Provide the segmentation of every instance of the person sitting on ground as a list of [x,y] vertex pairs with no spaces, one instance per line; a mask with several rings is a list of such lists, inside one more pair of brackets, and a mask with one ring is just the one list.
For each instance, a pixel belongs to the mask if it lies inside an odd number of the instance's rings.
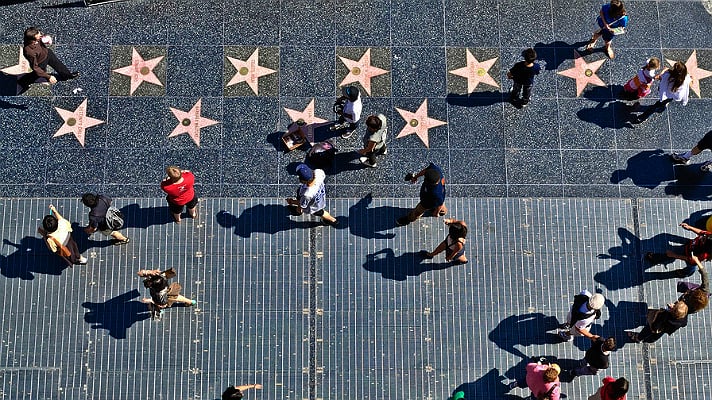
[[[685,261],[689,265],[685,268],[679,269],[674,271],[675,275],[679,277],[687,277],[693,275],[697,269],[697,265],[691,257],[694,254],[701,261],[707,261],[712,259],[712,232],[703,230],[683,222],[679,226],[686,230],[696,233],[697,237],[688,241],[682,248],[678,248],[677,251],[670,249],[666,251],[665,256],[671,258]],[[652,265],[659,263],[662,257],[662,254],[651,252],[645,253],[645,259]]]

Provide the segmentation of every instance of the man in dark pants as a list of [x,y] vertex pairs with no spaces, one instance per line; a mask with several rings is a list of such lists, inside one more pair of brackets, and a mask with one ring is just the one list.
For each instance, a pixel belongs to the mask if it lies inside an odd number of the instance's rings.
[[611,337],[606,339],[596,336],[590,348],[586,351],[584,359],[585,364],[571,370],[570,373],[573,377],[584,375],[596,375],[599,370],[608,368],[610,364],[609,357],[611,352],[616,351],[616,343],[615,338]]
[[431,162],[428,166],[416,174],[411,173],[406,176],[406,180],[416,183],[418,178],[423,176],[424,180],[421,186],[420,193],[420,202],[408,214],[401,217],[396,220],[396,226],[405,226],[421,217],[429,209],[434,216],[442,216],[447,213],[447,209],[444,204],[445,194],[445,179],[441,169]]
[[[43,34],[35,27],[28,27],[24,33],[24,42],[23,53],[33,71],[19,79],[17,83],[25,89],[32,83],[39,78],[45,78],[53,85],[59,80],[63,81],[73,79],[79,76],[79,72],[72,72],[59,60],[51,49],[47,48],[43,40]],[[57,77],[49,74],[46,70],[48,65],[56,71]]]

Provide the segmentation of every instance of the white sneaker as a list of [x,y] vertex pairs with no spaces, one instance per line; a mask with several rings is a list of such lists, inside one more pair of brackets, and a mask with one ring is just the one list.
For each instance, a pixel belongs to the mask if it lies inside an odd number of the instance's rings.
[[712,161],[706,161],[700,168],[700,170],[704,172],[712,172]]
[[373,163],[373,164],[370,163],[368,158],[366,157],[360,157],[359,160],[361,163],[369,167],[374,168],[377,166],[377,163]]
[[342,138],[346,139],[352,136],[355,131],[356,130],[352,130],[348,131],[348,130],[342,134],[341,137]]
[[682,154],[671,153],[670,156],[674,163],[677,164],[682,164],[686,165],[689,164],[690,160],[689,158],[685,158]]
[[80,256],[80,258],[78,262],[78,263],[84,265],[82,264],[87,264],[88,260],[86,257]]

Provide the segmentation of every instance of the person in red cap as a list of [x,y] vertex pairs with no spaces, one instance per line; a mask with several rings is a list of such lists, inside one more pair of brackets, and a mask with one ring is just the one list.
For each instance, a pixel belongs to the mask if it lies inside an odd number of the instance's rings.
[[331,215],[325,209],[326,205],[325,184],[324,186],[325,175],[324,171],[320,169],[313,170],[305,164],[301,164],[297,166],[296,173],[301,183],[297,191],[297,197],[285,199],[287,203],[295,209],[297,214],[306,213],[320,217],[325,225],[337,226],[339,222],[336,218]]
[[176,166],[170,166],[166,168],[167,177],[160,184],[162,190],[166,193],[170,211],[176,223],[181,223],[181,213],[186,206],[188,215],[192,218],[197,218],[197,205],[199,200],[195,193],[194,186],[195,178],[192,172],[188,170],[182,170]]

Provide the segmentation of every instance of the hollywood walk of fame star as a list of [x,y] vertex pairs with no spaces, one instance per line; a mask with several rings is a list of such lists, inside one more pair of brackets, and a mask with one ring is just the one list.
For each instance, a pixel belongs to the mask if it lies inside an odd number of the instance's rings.
[[1,70],[4,74],[19,76],[31,72],[32,70],[29,64],[29,61],[24,57],[23,48],[20,46],[18,64],[4,68]]
[[258,92],[258,81],[260,77],[275,73],[276,71],[259,65],[259,48],[257,48],[247,60],[243,61],[228,56],[227,58],[236,69],[238,71],[227,84],[226,86],[230,86],[242,82],[246,82],[248,85],[257,96]]
[[388,73],[389,71],[376,67],[371,65],[371,50],[369,47],[358,61],[339,56],[342,62],[350,71],[338,86],[343,86],[351,83],[358,82],[362,86],[368,95],[371,95],[371,78]]
[[480,82],[494,87],[499,88],[498,84],[488,73],[489,69],[493,66],[497,59],[497,57],[492,59],[480,62],[473,56],[469,49],[466,49],[466,66],[464,67],[449,71],[449,73],[466,78],[468,83],[468,93],[472,93]]
[[[699,81],[706,78],[712,76],[712,71],[704,70],[706,69],[699,68],[698,63],[697,57],[696,50],[693,50],[693,52],[685,63],[686,68],[688,73],[692,78],[690,85],[690,89],[691,89],[695,92],[700,99],[701,97]],[[676,61],[671,59],[666,59],[666,60],[670,66],[674,65]]]
[[427,99],[425,99],[418,109],[414,113],[409,111],[397,108],[396,109],[406,122],[406,124],[397,136],[399,138],[412,134],[416,134],[427,147],[429,147],[428,129],[447,124],[445,122],[428,117],[427,110]]
[[132,95],[142,82],[146,82],[160,86],[164,86],[154,73],[153,70],[160,62],[165,57],[163,56],[158,57],[148,60],[144,60],[142,56],[138,53],[136,49],[132,47],[132,60],[130,65],[112,70],[115,72],[130,77],[130,95]]
[[574,49],[574,67],[556,73],[575,79],[576,83],[576,97],[579,97],[587,85],[588,84],[599,86],[607,86],[596,74],[597,71],[605,61],[605,59],[595,61],[591,63],[587,63],[583,57]]
[[53,136],[54,137],[62,136],[66,134],[73,133],[81,145],[84,146],[85,140],[85,129],[104,123],[104,121],[90,117],[86,115],[87,107],[87,99],[86,99],[73,111],[66,110],[56,107],[54,107],[64,121],[64,123],[60,128]]
[[189,135],[196,144],[198,146],[200,146],[200,133],[202,128],[218,124],[219,122],[201,116],[202,99],[198,99],[195,105],[188,112],[170,107],[170,109],[178,120],[179,122],[172,132],[168,137],[174,137],[185,133]]
[[284,109],[287,113],[292,121],[295,122],[301,119],[308,125],[314,124],[325,123],[329,121],[322,119],[315,116],[315,110],[314,112],[315,105],[315,101],[316,100],[312,99],[303,111],[299,111],[291,109],[284,107]]

